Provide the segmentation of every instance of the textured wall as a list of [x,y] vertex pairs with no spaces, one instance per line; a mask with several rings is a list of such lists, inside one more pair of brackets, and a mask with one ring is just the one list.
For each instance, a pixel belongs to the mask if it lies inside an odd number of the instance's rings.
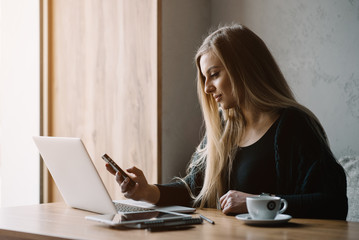
[[162,60],[162,122],[162,182],[166,183],[171,180],[174,176],[184,176],[185,169],[190,158],[199,142],[200,134],[200,129],[202,120],[196,92],[196,71],[193,59],[198,46],[201,43],[202,37],[207,31],[210,23],[210,8],[208,0],[164,0],[162,4],[162,52],[161,56]]
[[338,157],[345,155],[359,155],[359,0],[353,0],[270,0],[243,0],[239,1],[231,0],[211,0],[211,17],[213,27],[219,24],[235,22],[240,22],[246,25],[259,35],[267,44],[271,50],[293,90],[298,101],[310,108],[318,117],[322,123],[328,135],[334,154]]

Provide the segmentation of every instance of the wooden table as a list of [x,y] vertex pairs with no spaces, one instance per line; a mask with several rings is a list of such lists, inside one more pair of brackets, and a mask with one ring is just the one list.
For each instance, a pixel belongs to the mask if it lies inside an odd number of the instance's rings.
[[189,240],[191,239],[202,240],[255,239],[318,239],[322,240],[335,239],[359,239],[359,222],[351,222],[332,220],[306,219],[291,219],[289,223],[285,225],[274,227],[265,227],[249,226],[232,216],[226,216],[217,210],[211,209],[196,210],[200,213],[215,221],[215,226],[204,221],[202,225],[196,225],[193,229],[161,232],[150,232],[146,230],[138,229],[132,230],[118,230],[109,228],[103,224],[83,219],[85,216],[93,214],[88,212],[70,208],[63,203],[52,203],[39,205],[5,208],[0,208],[0,240],[21,239],[94,239],[99,240],[104,239],[108,240],[117,239],[135,240],[152,239]]

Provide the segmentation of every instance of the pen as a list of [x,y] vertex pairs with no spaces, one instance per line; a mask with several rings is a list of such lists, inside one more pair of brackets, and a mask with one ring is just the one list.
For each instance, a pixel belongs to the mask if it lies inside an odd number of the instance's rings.
[[212,220],[200,214],[200,218],[201,218],[208,222],[212,224],[214,224],[216,223]]
[[194,226],[190,225],[181,225],[177,226],[167,226],[151,227],[146,229],[151,232],[167,231],[180,230],[184,230],[194,228]]

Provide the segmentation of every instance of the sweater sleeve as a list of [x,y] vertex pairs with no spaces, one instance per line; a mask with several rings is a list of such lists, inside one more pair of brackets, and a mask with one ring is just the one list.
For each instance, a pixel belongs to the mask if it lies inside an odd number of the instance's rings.
[[[316,122],[309,118],[305,113],[299,112],[299,110],[287,110],[282,118],[277,130],[275,142],[277,179],[277,195],[288,201],[288,208],[286,212],[294,217],[313,218],[342,219],[346,218],[348,206],[346,194],[346,177],[343,169],[336,160],[325,140],[325,134],[319,125],[315,128]],[[323,132],[318,131],[315,129],[319,129]]]
[[163,184],[156,184],[160,191],[160,198],[156,205],[160,206],[171,205],[192,206],[192,199],[189,192],[184,183],[180,182],[173,182],[175,183]]
[[205,136],[196,151],[192,156],[190,163],[190,167],[188,168],[188,172],[186,176],[180,180],[178,179],[174,182],[166,184],[156,184],[160,191],[160,198],[156,205],[178,205],[194,207],[193,202],[194,198],[192,197],[199,194],[202,188],[204,179],[203,172],[198,161],[201,161],[200,151],[205,147],[207,143],[206,136]]

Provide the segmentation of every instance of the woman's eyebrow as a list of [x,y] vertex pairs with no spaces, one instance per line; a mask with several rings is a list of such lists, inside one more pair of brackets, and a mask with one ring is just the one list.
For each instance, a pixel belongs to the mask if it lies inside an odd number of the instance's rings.
[[208,74],[211,70],[218,68],[220,68],[220,66],[213,65],[215,66],[211,66],[211,67],[207,69],[206,73]]

